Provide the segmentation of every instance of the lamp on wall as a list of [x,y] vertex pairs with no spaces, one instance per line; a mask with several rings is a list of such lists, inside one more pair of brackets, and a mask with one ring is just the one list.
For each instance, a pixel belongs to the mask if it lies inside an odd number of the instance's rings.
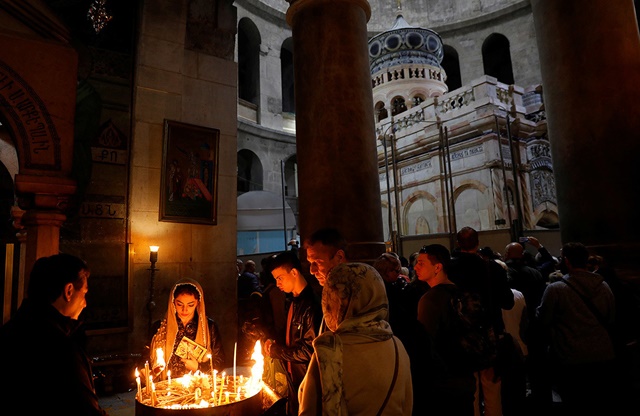
[[155,272],[158,270],[155,266],[158,260],[158,254],[159,246],[153,246],[153,245],[149,247],[150,251],[150,260],[151,266],[148,270],[150,271],[149,294],[149,300],[147,305],[148,313],[148,324],[149,338],[154,334],[151,333],[152,329],[152,313],[156,305],[154,299],[154,294]]

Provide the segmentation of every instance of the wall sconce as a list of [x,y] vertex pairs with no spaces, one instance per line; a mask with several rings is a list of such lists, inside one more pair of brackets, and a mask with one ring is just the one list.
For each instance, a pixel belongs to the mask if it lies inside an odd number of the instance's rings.
[[155,246],[151,245],[153,246],[149,246],[150,250],[150,259],[152,270],[155,266],[155,264],[158,260],[158,254],[159,246]]
[[158,260],[158,254],[159,246],[149,246],[150,252],[150,259],[151,267],[147,270],[150,270],[149,295],[149,300],[147,305],[148,313],[148,324],[149,338],[153,337],[152,330],[152,313],[156,305],[154,299],[154,295],[155,273],[158,269],[154,266]]

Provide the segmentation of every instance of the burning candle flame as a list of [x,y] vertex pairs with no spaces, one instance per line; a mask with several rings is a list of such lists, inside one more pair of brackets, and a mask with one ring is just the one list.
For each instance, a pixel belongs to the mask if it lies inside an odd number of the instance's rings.
[[[161,382],[157,387],[151,375],[148,376],[148,391],[135,397],[139,402],[159,408],[172,409],[180,408],[184,409],[214,407],[223,404],[241,401],[257,394],[263,389],[262,377],[264,369],[264,360],[260,341],[256,341],[251,358],[254,362],[250,376],[239,375],[233,379],[224,372],[220,373],[212,369],[212,374],[205,374],[197,370],[195,374],[190,372],[180,377]],[[166,366],[162,349],[157,349],[157,366]],[[136,367],[136,378],[141,374]],[[166,376],[171,377],[168,370]],[[217,386],[216,379],[220,382]],[[208,354],[207,358],[212,359]]]
[[164,356],[164,352],[162,348],[157,348],[156,350],[156,354],[157,358],[156,361],[156,365],[162,368],[163,368],[167,365],[166,364]]

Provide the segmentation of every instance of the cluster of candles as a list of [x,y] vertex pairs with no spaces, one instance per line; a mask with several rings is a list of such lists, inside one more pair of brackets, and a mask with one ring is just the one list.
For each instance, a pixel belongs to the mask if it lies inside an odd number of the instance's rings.
[[[189,373],[177,379],[172,379],[170,370],[167,370],[167,380],[155,383],[149,368],[149,363],[145,362],[144,376],[146,380],[146,387],[142,387],[140,371],[136,368],[135,373],[137,388],[136,400],[143,404],[154,407],[174,409],[195,408],[218,406],[235,402],[251,397],[261,391],[264,362],[261,352],[260,340],[256,344],[251,358],[255,362],[252,368],[250,377],[236,376],[235,350],[234,354],[234,363],[233,376],[228,375],[224,372],[220,373],[213,368],[211,354],[207,355],[211,365],[211,374],[204,374],[198,370],[194,373]],[[158,348],[156,366],[164,366],[164,353]]]

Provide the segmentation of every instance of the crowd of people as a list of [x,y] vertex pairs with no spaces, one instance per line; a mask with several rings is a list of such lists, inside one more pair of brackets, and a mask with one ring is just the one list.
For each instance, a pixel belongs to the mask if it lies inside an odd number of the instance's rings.
[[[302,242],[310,275],[306,275],[298,253],[297,241],[286,251],[263,258],[259,274],[254,261],[237,262],[239,335],[244,346],[261,339],[265,358],[265,381],[286,398],[286,415],[403,415],[498,416],[552,414],[554,393],[561,398],[561,414],[578,415],[620,414],[630,403],[627,322],[615,314],[633,309],[604,258],[591,254],[586,246],[577,242],[566,243],[556,258],[532,235],[505,246],[503,255],[486,246],[480,249],[479,233],[471,227],[463,227],[457,234],[456,246],[452,251],[440,244],[428,244],[407,259],[392,252],[382,253],[371,265],[348,260],[348,242],[337,228],[321,228]],[[37,259],[30,276],[27,296],[14,316],[0,330],[0,341],[9,357],[26,357],[4,360],[0,372],[9,383],[8,397],[29,401],[22,377],[35,372],[43,358],[58,381],[45,390],[47,399],[31,405],[68,409],[68,414],[107,415],[98,402],[92,375],[92,363],[84,351],[79,317],[87,302],[89,267],[78,257],[62,254]],[[155,350],[163,349],[166,363],[150,369],[156,381],[170,374],[177,378],[189,372],[223,370],[226,359],[217,322],[205,313],[204,293],[199,282],[184,277],[173,286],[164,318],[154,324],[149,346],[149,363],[156,363]],[[462,342],[459,325],[471,308],[482,313]],[[490,358],[474,361],[468,357],[476,337]],[[461,307],[461,299],[471,299],[466,309]],[[46,339],[48,349],[37,347]]]
[[[609,331],[614,325],[616,305],[613,287],[616,281],[610,269],[597,271],[604,259],[593,256],[582,243],[566,243],[556,258],[533,236],[509,243],[501,254],[486,246],[481,248],[478,231],[464,226],[457,234],[455,249],[451,251],[439,244],[426,245],[406,259],[393,252],[383,253],[370,265],[349,262],[346,242],[338,230],[331,228],[319,230],[303,242],[309,271],[321,289],[321,322],[313,339],[305,338],[305,376],[289,376],[294,388],[288,391],[289,400],[299,406],[298,414],[387,414],[493,416],[556,414],[603,414],[623,407],[629,400],[622,360],[629,357],[616,355],[619,350]],[[451,306],[461,293],[475,293],[486,315],[483,325],[491,328],[488,342],[495,347],[495,359],[473,366],[465,364],[455,343],[460,342],[455,330],[456,310]],[[362,307],[361,302],[376,303],[361,286],[366,284],[372,293],[384,287],[385,300],[375,310],[383,309],[382,315],[357,313],[358,319],[350,315],[349,308]],[[583,297],[590,299],[603,316],[591,312]],[[373,359],[376,368],[370,368],[367,354],[379,351]],[[394,373],[393,381],[380,386],[377,382]],[[390,340],[398,347],[397,353],[391,353]],[[398,357],[397,367],[391,372],[393,357]],[[411,385],[412,395],[406,389],[407,378]],[[280,354],[279,359],[287,365],[289,361]],[[385,335],[387,324],[392,336]]]

